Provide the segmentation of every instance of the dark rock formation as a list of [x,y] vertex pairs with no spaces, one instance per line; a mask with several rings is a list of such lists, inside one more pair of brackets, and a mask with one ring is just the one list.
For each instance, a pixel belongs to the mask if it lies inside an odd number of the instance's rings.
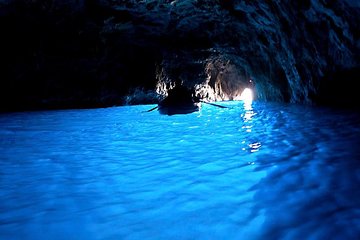
[[346,106],[357,103],[355,85],[359,78],[360,60],[360,4],[356,1],[345,0],[263,1],[231,0],[227,1],[213,0],[161,0],[119,0],[115,1],[97,0],[66,1],[54,0],[9,0],[0,2],[0,48],[1,70],[0,107],[2,111],[47,108],[100,107],[127,104],[154,103],[172,87],[174,78],[180,77],[187,86],[196,88],[199,95],[210,100],[224,100],[236,98],[246,86],[254,88],[256,98],[260,100]]

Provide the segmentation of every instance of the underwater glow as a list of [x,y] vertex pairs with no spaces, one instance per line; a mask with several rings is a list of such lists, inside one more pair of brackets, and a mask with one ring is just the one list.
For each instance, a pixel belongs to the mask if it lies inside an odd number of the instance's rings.
[[357,239],[360,234],[360,191],[359,136],[360,128],[357,114],[353,116],[325,109],[254,101],[250,104],[243,102],[228,101],[221,104],[230,108],[219,108],[207,104],[202,106],[201,111],[188,114],[169,116],[154,112],[143,112],[156,105],[128,106],[98,109],[46,111],[0,114],[0,194],[1,198],[0,215],[0,239],[67,239],[71,236],[86,240],[109,239],[216,239],[236,240],[241,239]]

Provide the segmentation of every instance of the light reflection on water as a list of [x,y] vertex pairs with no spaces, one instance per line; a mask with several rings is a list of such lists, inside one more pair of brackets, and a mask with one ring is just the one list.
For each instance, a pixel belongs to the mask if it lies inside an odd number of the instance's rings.
[[6,114],[0,115],[0,239],[245,239],[354,239],[360,235],[360,170],[359,166],[360,156],[358,149],[360,128],[358,115],[293,105],[255,102],[251,105],[240,102],[225,102],[229,109],[222,109],[207,105],[203,106],[201,112],[185,115],[163,116],[156,112],[140,113],[153,106],[137,106],[87,110],[52,111]]

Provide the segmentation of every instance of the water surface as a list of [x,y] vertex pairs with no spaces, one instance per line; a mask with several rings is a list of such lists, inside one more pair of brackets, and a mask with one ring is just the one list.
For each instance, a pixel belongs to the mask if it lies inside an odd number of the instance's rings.
[[359,115],[351,112],[284,104],[255,102],[250,106],[240,102],[226,102],[227,110],[204,104],[200,112],[184,115],[164,116],[155,111],[142,113],[155,105],[117,107],[100,109],[45,111],[2,114],[0,120],[0,239],[225,239],[357,239],[360,235],[360,125]]

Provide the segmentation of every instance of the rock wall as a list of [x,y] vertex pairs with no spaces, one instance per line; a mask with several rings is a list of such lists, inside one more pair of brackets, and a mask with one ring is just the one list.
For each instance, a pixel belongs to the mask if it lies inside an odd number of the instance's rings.
[[156,103],[172,85],[174,78],[181,78],[188,87],[195,87],[199,95],[209,100],[234,100],[245,87],[253,87],[257,99],[267,101],[280,101],[310,104],[355,105],[357,95],[354,86],[359,79],[360,59],[360,6],[358,1],[343,0],[263,1],[231,0],[227,1],[213,0],[146,0],[119,0],[115,1],[97,0],[67,1],[53,0],[9,0],[0,2],[0,45],[2,68],[1,73],[0,106],[2,111],[47,108],[98,107],[127,104]]

